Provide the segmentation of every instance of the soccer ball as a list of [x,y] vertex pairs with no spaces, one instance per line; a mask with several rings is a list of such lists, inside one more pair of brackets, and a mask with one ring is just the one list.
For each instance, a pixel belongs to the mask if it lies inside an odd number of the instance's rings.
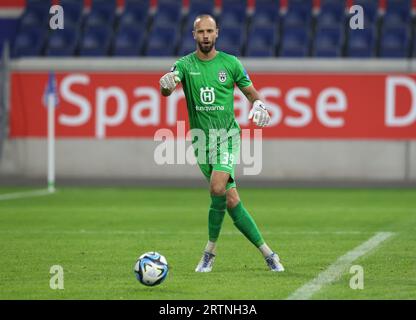
[[166,279],[169,269],[167,261],[164,256],[157,252],[147,252],[140,256],[137,261],[134,267],[134,272],[138,281],[147,286],[155,286],[161,283]]

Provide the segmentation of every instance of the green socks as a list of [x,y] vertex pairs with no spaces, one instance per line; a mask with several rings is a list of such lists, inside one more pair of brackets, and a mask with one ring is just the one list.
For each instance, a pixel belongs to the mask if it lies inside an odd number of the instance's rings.
[[[250,214],[244,207],[240,201],[237,206],[227,210],[235,225],[241,233],[243,233],[246,238],[257,247],[259,247],[265,243],[258,228]],[[226,206],[226,195],[219,196],[211,195],[212,202],[209,211],[208,219],[209,241],[217,242],[224,218]]]
[[212,202],[209,211],[208,221],[209,235],[209,240],[214,242],[218,239],[225,213],[226,205],[226,194],[219,196],[211,195]]
[[235,226],[244,234],[247,239],[257,247],[260,247],[264,242],[259,230],[254,221],[247,210],[243,206],[241,200],[236,207],[227,210],[233,221]]

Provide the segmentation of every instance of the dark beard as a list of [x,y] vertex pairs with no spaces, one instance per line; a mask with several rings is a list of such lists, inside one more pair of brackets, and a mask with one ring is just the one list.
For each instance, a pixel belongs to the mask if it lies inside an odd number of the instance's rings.
[[201,52],[205,53],[203,54],[207,54],[214,48],[215,42],[214,40],[210,46],[205,46],[204,48],[203,44],[198,42],[198,46]]

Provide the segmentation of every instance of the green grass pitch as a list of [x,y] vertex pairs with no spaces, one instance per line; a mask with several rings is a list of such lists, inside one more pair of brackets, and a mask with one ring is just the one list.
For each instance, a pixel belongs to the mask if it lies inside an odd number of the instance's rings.
[[[352,290],[349,285],[351,274],[347,271],[336,281],[314,294],[311,299],[416,299],[416,189],[256,189],[240,188],[240,195],[246,207],[255,219],[267,243],[278,252],[286,268],[284,273],[269,272],[261,255],[234,227],[230,218],[226,216],[218,245],[216,261],[212,273],[200,274],[193,272],[207,239],[207,217],[209,197],[206,189],[166,188],[59,188],[55,195],[0,201],[0,299],[250,299],[285,299],[298,288],[312,279],[343,255],[381,231],[395,232],[393,236],[381,244],[373,251],[351,263],[364,267],[364,289]],[[156,287],[145,287],[134,278],[133,267],[137,257],[147,251],[157,251],[166,256],[170,266],[169,275],[165,282]],[[54,265],[62,265],[64,272],[64,290],[52,290],[49,285],[51,276],[50,267]],[[23,188],[0,188],[0,194],[22,192]]]

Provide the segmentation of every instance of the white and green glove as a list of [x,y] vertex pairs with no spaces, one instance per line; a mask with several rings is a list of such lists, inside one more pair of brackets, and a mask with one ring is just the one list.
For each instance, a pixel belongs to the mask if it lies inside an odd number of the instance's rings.
[[178,78],[179,71],[175,71],[173,72],[169,72],[164,75],[161,77],[159,82],[162,88],[167,90],[172,91],[176,88],[177,83],[178,83],[181,81],[179,77]]
[[270,117],[263,102],[259,100],[255,100],[257,101],[254,101],[253,106],[249,113],[248,119],[250,120],[253,119],[253,121],[257,126],[262,127],[266,126],[268,125],[270,121]]

